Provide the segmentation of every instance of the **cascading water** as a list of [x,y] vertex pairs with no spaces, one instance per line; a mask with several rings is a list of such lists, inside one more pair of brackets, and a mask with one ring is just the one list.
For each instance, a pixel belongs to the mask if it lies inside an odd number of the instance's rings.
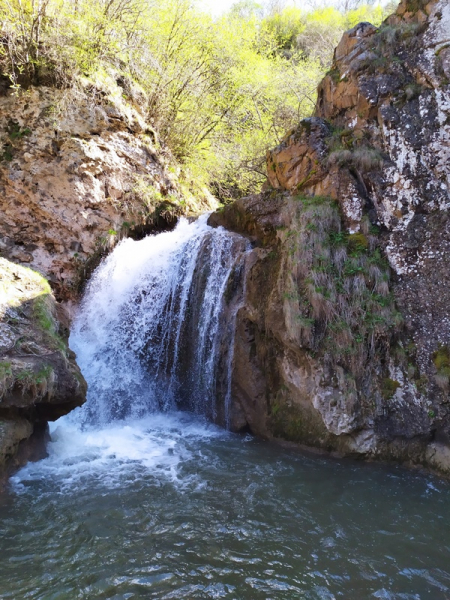
[[12,477],[9,495],[0,498],[0,598],[4,600],[143,599],[168,600],[203,599],[256,600],[337,600],[343,598],[378,598],[393,600],[444,600],[450,598],[450,486],[444,482],[395,469],[309,458],[244,436],[235,435],[208,422],[204,415],[225,425],[232,412],[231,379],[236,318],[244,296],[246,242],[238,236],[207,227],[206,216],[191,224],[181,221],[176,230],[139,241],[124,240],[97,271],[87,291],[70,340],[90,387],[87,404],[52,425],[47,459],[27,465]]
[[[151,411],[185,408],[226,424],[229,420],[229,399],[233,352],[235,312],[242,298],[242,287],[239,283],[247,244],[241,237],[219,228],[215,230],[206,224],[207,215],[192,224],[183,219],[174,231],[146,238],[138,242],[128,239],[123,241],[98,269],[90,283],[74,326],[70,342],[77,355],[78,362],[89,384],[88,402],[80,414],[86,423],[104,423],[128,417],[139,417]],[[217,372],[224,373],[225,386],[219,386]],[[219,346],[225,350],[219,354]]]

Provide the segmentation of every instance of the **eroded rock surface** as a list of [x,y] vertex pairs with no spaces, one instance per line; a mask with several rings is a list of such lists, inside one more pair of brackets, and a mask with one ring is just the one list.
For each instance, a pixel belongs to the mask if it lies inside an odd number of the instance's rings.
[[[0,254],[17,262],[27,264],[45,274],[59,298],[73,297],[87,261],[112,247],[120,237],[136,231],[144,233],[160,219],[173,222],[175,216],[190,208],[190,197],[184,197],[173,167],[169,171],[170,155],[159,145],[155,132],[145,121],[139,107],[143,100],[130,83],[119,81],[120,86],[112,76],[102,85],[85,82],[66,90],[44,87],[31,87],[16,94],[11,91],[0,98],[0,141],[2,145],[0,167]],[[215,206],[213,198],[197,198],[194,210],[209,209]],[[127,101],[122,100],[126,92]]]
[[450,374],[450,223],[448,215],[450,204],[450,6],[446,0],[421,1],[403,0],[397,11],[378,29],[364,22],[345,34],[336,50],[333,67],[320,85],[315,117],[301,122],[267,157],[270,191],[235,203],[210,219],[213,224],[221,224],[252,238],[256,246],[248,266],[246,302],[239,317],[234,382],[236,409],[235,429],[247,427],[259,434],[367,457],[391,458],[429,465],[450,474],[449,448],[450,430],[449,388]]
[[30,457],[42,454],[47,421],[56,419],[85,402],[87,386],[75,361],[75,355],[67,346],[68,330],[62,326],[63,316],[56,313],[60,310],[45,279],[30,269],[0,258],[0,474],[9,466],[16,465]]

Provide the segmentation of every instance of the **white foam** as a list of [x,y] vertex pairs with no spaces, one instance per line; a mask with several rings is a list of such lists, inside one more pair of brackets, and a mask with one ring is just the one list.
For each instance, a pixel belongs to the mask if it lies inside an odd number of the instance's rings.
[[204,421],[183,413],[158,413],[139,420],[116,421],[106,426],[82,429],[77,421],[76,415],[62,418],[52,425],[51,440],[48,446],[48,457],[36,463],[29,463],[10,479],[16,492],[20,493],[29,484],[40,480],[53,481],[56,488],[62,492],[73,491],[74,487],[82,485],[93,485],[97,482],[104,488],[112,488],[124,485],[124,481],[151,476],[179,486],[186,486],[193,482],[188,478],[180,476],[180,466],[193,459],[199,441],[228,436],[226,432]]

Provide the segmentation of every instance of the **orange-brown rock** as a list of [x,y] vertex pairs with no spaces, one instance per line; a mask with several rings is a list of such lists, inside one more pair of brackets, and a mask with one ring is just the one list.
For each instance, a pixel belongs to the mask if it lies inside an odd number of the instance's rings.
[[330,135],[330,127],[322,119],[312,118],[301,122],[298,128],[288,133],[279,145],[274,149],[268,152],[267,159],[267,169],[269,182],[273,188],[292,190],[311,186],[323,179],[327,173],[326,164],[326,158],[328,154],[328,148],[326,142]]
[[242,199],[210,218],[211,224],[221,224],[252,238],[255,247],[247,262],[246,301],[238,316],[233,387],[235,405],[235,427],[339,452],[425,464],[450,475],[450,215],[450,4],[445,0],[403,0],[397,12],[378,29],[364,22],[346,33],[336,49],[332,68],[319,86],[315,117],[302,122],[267,157],[269,188],[260,195]]

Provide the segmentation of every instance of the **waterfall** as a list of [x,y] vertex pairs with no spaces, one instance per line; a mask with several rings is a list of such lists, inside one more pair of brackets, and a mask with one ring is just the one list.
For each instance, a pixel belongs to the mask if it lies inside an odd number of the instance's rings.
[[119,419],[140,417],[151,412],[177,409],[187,409],[225,425],[230,424],[231,382],[236,314],[243,298],[243,270],[248,243],[244,239],[221,228],[213,229],[207,225],[206,214],[191,224],[183,218],[174,230],[137,241],[130,239],[123,240],[97,270],[89,284],[73,327],[70,342],[89,387],[88,400],[81,412],[83,422],[103,424]]

